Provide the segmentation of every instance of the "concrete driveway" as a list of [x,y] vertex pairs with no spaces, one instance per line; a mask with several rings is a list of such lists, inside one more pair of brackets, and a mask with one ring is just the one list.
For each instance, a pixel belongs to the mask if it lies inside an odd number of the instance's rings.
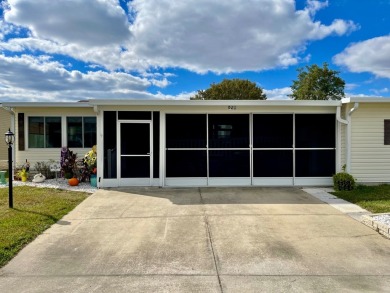
[[117,190],[100,190],[88,198],[73,211],[29,245],[5,267],[0,270],[0,292],[341,292],[388,292],[390,287],[390,242],[372,230],[301,190],[294,188],[188,188],[182,189],[134,188]]

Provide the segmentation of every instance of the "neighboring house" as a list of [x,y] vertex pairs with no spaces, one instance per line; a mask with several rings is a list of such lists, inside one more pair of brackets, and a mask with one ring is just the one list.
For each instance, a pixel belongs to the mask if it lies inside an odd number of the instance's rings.
[[341,101],[209,101],[141,100],[92,100],[84,102],[66,103],[3,103],[14,111],[16,140],[15,147],[15,162],[21,165],[27,158],[32,166],[36,161],[59,160],[61,146],[66,146],[83,157],[93,144],[97,144],[98,162],[98,187],[136,186],[226,186],[230,185],[251,186],[291,186],[332,185],[332,174],[341,171],[344,164],[349,172],[360,182],[390,182],[390,98],[352,98]]
[[6,109],[2,108],[0,103],[0,134],[2,137],[0,140],[0,169],[3,169],[4,167],[3,165],[7,166],[8,156],[8,148],[4,140],[4,135],[8,130],[11,126],[11,115]]

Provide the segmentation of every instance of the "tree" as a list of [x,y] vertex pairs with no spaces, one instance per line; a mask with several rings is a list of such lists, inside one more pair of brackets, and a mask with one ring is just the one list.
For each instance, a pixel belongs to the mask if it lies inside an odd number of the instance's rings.
[[229,80],[225,79],[218,84],[212,83],[209,89],[205,90],[199,90],[195,96],[190,98],[193,100],[266,100],[266,94],[264,93],[262,88],[258,87],[255,83],[248,80],[234,79]]
[[297,71],[299,72],[298,79],[293,81],[293,85],[291,86],[292,92],[290,96],[297,100],[339,100],[344,97],[344,93],[345,81],[338,76],[339,72],[329,69],[327,63],[324,63],[322,68],[317,65],[307,66],[305,69],[300,67]]

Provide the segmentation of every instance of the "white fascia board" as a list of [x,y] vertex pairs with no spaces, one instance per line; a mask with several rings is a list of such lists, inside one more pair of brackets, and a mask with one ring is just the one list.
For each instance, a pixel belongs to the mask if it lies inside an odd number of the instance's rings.
[[294,100],[91,100],[88,102],[92,105],[101,106],[122,105],[135,106],[231,106],[229,105],[236,106],[295,106],[299,107],[310,106],[310,107],[317,106],[340,106],[342,102],[338,101],[316,101],[302,100],[298,101]]
[[87,102],[6,102],[2,104],[3,107],[16,108],[54,108],[52,107],[59,108],[92,108],[93,106]]
[[84,102],[7,102],[2,104],[2,107],[16,108],[17,107],[27,107],[40,108],[57,107],[64,108],[68,107],[81,108],[90,108],[96,106],[265,106],[263,107],[270,106],[309,107],[327,107],[336,107],[341,105],[341,101],[295,100],[126,100],[108,99],[106,100],[95,99]]
[[353,103],[357,102],[368,103],[390,103],[390,97],[347,97],[349,98],[344,98],[341,100],[343,104]]

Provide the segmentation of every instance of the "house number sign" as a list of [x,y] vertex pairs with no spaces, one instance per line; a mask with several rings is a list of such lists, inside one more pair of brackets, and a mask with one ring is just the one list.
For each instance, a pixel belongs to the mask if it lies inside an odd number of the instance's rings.
[[237,106],[228,106],[228,110],[236,110],[237,108]]

